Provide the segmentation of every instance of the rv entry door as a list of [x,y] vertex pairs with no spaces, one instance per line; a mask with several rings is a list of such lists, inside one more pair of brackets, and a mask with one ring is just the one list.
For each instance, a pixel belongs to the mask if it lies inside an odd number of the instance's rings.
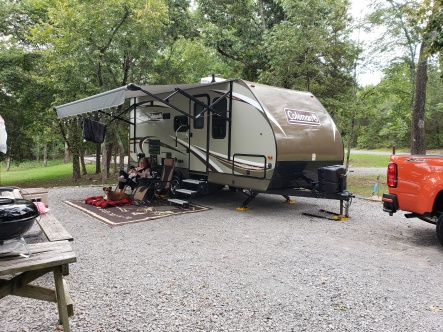
[[[190,111],[194,119],[191,119],[189,138],[190,149],[189,158],[189,171],[207,173],[208,171],[207,159],[208,145],[208,125],[209,121],[208,112],[203,105],[193,102],[195,101],[190,100]],[[203,102],[205,105],[209,105],[209,95],[205,94],[200,95],[193,96]]]

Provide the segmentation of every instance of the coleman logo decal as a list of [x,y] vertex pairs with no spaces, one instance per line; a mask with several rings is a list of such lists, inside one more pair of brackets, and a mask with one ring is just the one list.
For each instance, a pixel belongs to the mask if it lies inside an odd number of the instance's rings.
[[297,110],[285,108],[285,111],[288,122],[291,124],[309,125],[314,126],[321,126],[320,120],[315,112]]
[[148,117],[148,121],[160,121],[164,118],[163,117],[161,112],[158,112],[154,113],[147,113]]

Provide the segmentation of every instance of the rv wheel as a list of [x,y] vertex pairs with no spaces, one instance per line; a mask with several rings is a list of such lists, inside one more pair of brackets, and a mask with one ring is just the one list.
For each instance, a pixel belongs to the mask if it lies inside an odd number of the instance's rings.
[[440,214],[439,218],[438,219],[436,228],[437,236],[441,245],[443,246],[443,214]]
[[176,190],[181,188],[181,178],[179,177],[180,176],[174,175],[171,180],[170,187],[171,194],[173,197],[177,197],[178,195],[178,193],[176,191]]

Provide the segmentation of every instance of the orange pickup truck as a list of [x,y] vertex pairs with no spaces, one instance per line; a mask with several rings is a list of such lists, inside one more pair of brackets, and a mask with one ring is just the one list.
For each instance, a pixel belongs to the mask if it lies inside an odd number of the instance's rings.
[[392,216],[398,209],[410,213],[404,214],[408,218],[417,217],[417,218],[436,225],[437,237],[443,246],[443,156],[411,155],[397,155],[393,154],[390,158],[387,171],[387,182],[389,193],[383,195],[382,199],[383,203],[383,210],[387,212]]

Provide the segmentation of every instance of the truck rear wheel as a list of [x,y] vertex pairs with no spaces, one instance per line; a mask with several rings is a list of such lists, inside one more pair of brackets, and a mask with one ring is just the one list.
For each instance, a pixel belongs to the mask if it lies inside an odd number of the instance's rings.
[[443,214],[441,214],[438,219],[436,228],[437,236],[441,245],[443,246]]

